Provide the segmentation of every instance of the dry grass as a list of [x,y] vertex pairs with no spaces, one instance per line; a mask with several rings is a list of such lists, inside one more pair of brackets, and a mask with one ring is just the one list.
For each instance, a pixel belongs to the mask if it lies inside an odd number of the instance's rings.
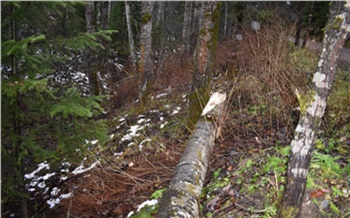
[[158,189],[166,187],[173,173],[175,167],[181,154],[180,148],[169,144],[165,152],[160,152],[155,154],[151,151],[152,155],[145,155],[146,151],[139,155],[122,160],[116,159],[112,159],[88,172],[88,174],[78,177],[71,186],[74,191],[74,196],[68,199],[62,201],[60,210],[63,218],[69,213],[71,217],[125,217],[131,211],[137,209],[135,206],[140,204],[149,198],[152,193]]

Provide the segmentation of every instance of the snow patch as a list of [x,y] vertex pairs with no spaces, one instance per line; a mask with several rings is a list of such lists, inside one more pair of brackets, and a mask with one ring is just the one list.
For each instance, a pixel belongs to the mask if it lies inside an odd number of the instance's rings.
[[164,122],[166,123],[162,123],[160,126],[160,129],[163,129],[164,127],[168,122]]
[[167,96],[169,94],[167,93],[160,93],[162,94],[158,94],[156,97],[157,99],[163,97]]
[[173,110],[172,115],[178,114],[181,108],[179,107],[177,107]]
[[139,205],[137,211],[138,213],[143,207],[148,206],[153,206],[157,204],[158,204],[158,200],[156,199],[151,199],[153,200],[148,200]]
[[139,150],[141,151],[143,147],[143,145],[145,142],[149,142],[153,141],[149,138],[147,138],[143,140],[139,145]]
[[34,178],[36,173],[37,173],[43,169],[46,168],[46,169],[50,169],[49,163],[48,165],[46,161],[43,163],[38,164],[38,168],[36,170],[29,174],[25,174],[24,176],[26,179],[30,179]]
[[92,169],[98,164],[101,162],[97,161],[93,163],[87,168],[84,168],[84,166],[82,164],[73,171],[71,172],[75,175],[77,175],[85,172]]
[[128,140],[128,141],[132,140],[133,137],[138,136],[140,135],[136,133],[138,132],[136,131],[142,130],[144,127],[138,125],[134,125],[130,127],[129,132],[128,134],[124,135],[122,139],[120,140],[123,142]]

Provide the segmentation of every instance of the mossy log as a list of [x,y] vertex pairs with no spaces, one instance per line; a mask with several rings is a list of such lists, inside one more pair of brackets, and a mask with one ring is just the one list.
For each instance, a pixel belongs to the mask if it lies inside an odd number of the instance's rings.
[[209,162],[211,152],[213,149],[215,139],[220,133],[220,127],[223,120],[224,102],[226,98],[226,94],[214,93],[209,100],[206,109],[206,113],[201,113],[207,116],[202,121],[197,122],[195,130],[189,140],[173,176],[168,188],[160,202],[158,213],[157,217],[161,218],[172,217],[199,217],[199,201]]
[[171,181],[168,188],[160,202],[160,205],[157,217],[165,218],[166,217],[199,217],[199,211],[198,200],[200,196],[208,165],[209,161],[209,157],[214,144],[214,131],[215,127],[213,123],[204,121],[199,121],[196,126],[195,132],[190,138],[175,171],[174,176]]

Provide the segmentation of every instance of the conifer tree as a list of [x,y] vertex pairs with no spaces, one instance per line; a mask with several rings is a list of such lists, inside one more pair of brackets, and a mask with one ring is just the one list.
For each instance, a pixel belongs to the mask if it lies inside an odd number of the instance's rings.
[[[7,2],[2,4],[2,38],[1,53],[2,63],[1,74],[2,84],[1,88],[2,114],[1,130],[2,144],[1,154],[2,174],[2,216],[8,211],[16,212],[17,217],[29,217],[42,208],[35,209],[28,204],[30,196],[25,187],[24,174],[33,169],[39,162],[46,160],[53,164],[65,158],[73,160],[83,155],[86,150],[85,141],[99,139],[101,145],[106,138],[106,126],[104,121],[99,121],[94,118],[104,110],[101,105],[104,96],[82,96],[80,91],[74,84],[67,81],[58,84],[57,75],[64,75],[67,61],[74,59],[87,48],[95,49],[103,47],[98,43],[99,36],[109,41],[112,31],[86,33],[82,25],[80,30],[67,31],[68,38],[63,37],[61,33],[55,31],[67,17],[67,11],[72,16],[76,15],[76,21],[80,21],[78,12],[82,10],[83,3],[59,2]],[[36,18],[34,23],[33,16]],[[78,148],[81,152],[77,153]]]

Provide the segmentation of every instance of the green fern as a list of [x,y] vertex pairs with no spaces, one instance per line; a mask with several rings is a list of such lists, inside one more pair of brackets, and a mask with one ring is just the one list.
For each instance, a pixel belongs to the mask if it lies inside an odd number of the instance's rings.
[[329,201],[330,208],[336,215],[340,215],[341,211],[340,210],[333,202],[334,201]]

